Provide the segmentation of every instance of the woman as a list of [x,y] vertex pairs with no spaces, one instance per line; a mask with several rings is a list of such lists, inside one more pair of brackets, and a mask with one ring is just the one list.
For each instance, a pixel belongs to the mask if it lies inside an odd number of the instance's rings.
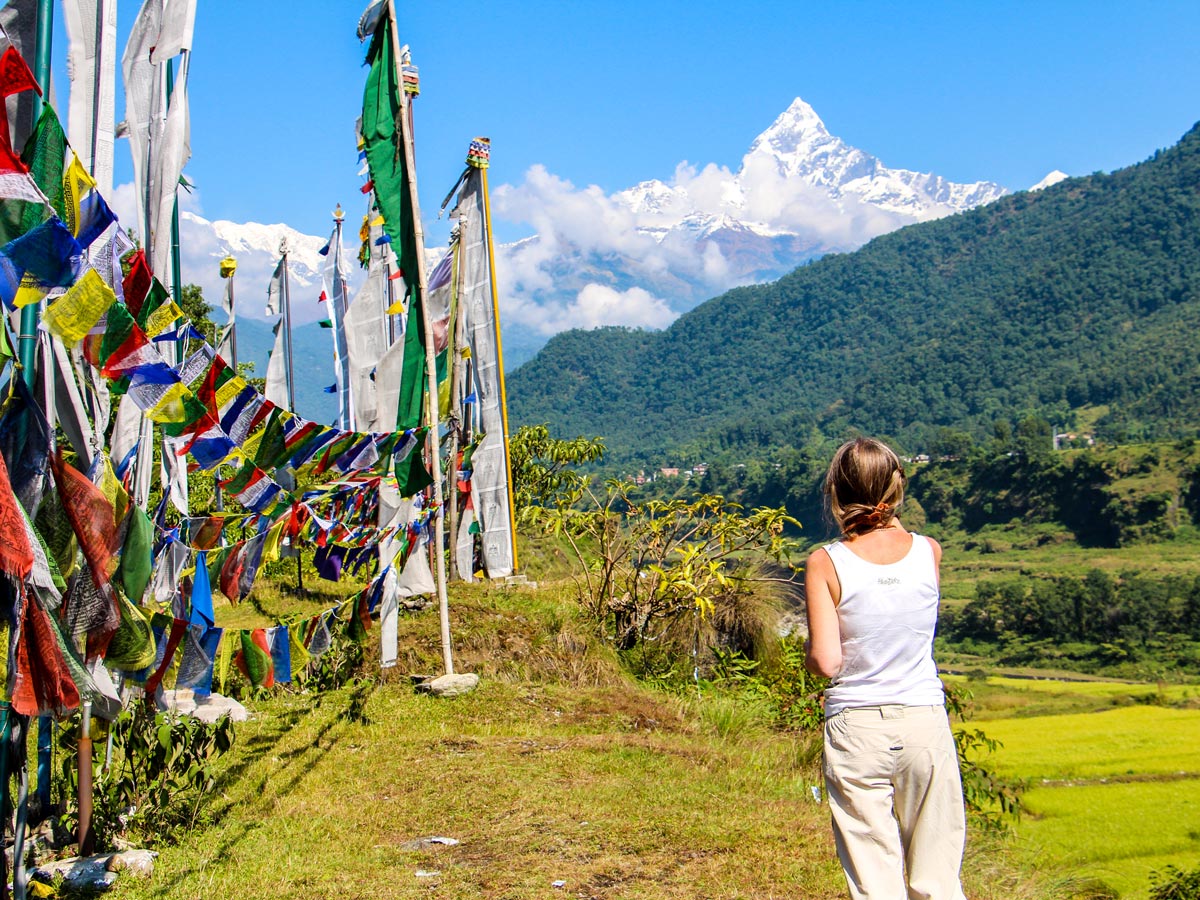
[[904,495],[904,472],[896,453],[879,441],[861,438],[842,445],[835,455],[823,485],[828,506],[843,538],[811,553],[806,568],[808,626],[807,665],[811,672],[833,679],[825,698],[825,776],[837,849],[853,900],[964,900],[959,875],[965,841],[965,817],[957,756],[932,651],[939,596],[940,546],[933,540],[907,531],[896,517]]

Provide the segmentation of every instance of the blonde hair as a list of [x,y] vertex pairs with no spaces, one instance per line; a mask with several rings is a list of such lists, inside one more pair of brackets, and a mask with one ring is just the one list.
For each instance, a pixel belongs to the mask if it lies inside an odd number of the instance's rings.
[[904,498],[905,476],[901,462],[894,451],[878,440],[859,437],[842,445],[835,454],[824,482],[824,492],[829,512],[844,536],[851,537],[887,526],[897,514]]

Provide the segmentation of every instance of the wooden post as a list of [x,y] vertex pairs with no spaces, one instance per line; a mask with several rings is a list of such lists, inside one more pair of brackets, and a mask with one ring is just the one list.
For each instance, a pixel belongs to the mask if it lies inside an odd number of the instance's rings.
[[[90,856],[94,850],[94,832],[91,826],[93,799],[91,790],[93,761],[92,756],[91,722],[92,706],[90,700],[82,703],[82,718],[80,736],[78,746],[78,765],[80,785],[78,816],[78,832],[79,856]],[[89,789],[85,791],[82,787],[86,784]]]
[[422,314],[422,325],[425,341],[428,389],[428,427],[429,454],[432,463],[433,487],[436,576],[443,661],[446,674],[453,674],[444,546],[444,503],[438,429],[438,400],[436,362],[432,325],[429,314],[424,234],[419,210],[410,99],[404,89],[397,21],[393,0],[387,2],[400,106],[401,134],[406,166],[406,174],[412,206],[414,235],[418,254],[418,283]]

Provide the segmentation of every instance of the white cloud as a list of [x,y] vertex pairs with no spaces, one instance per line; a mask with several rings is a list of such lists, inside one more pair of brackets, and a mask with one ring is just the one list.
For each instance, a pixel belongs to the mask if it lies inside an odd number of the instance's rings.
[[[781,262],[771,260],[770,235],[778,235],[805,257],[833,250],[848,250],[912,220],[845,195],[835,200],[826,190],[782,173],[772,158],[748,153],[739,172],[712,163],[701,167],[682,161],[668,183],[650,182],[611,195],[594,185],[581,188],[535,164],[519,184],[495,188],[492,206],[497,218],[530,226],[535,236],[498,249],[497,259],[505,316],[547,335],[567,328],[614,324],[663,327],[679,313],[729,288],[750,282]],[[735,234],[744,224],[752,227],[758,234]]]
[[658,329],[667,327],[678,316],[665,301],[638,287],[621,291],[599,284],[592,283],[584,286],[571,302],[564,304],[538,304],[517,300],[506,308],[509,323],[523,325],[547,336],[572,328],[589,329],[610,325],[620,325]]

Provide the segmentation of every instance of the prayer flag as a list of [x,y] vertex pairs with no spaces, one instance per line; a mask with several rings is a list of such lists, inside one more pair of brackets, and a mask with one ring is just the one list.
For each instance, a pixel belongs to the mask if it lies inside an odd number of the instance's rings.
[[283,289],[283,275],[285,258],[281,257],[273,273],[268,288],[268,297],[266,307],[266,315],[271,316],[280,315],[280,305]]
[[116,295],[103,281],[95,269],[88,269],[80,279],[61,297],[46,308],[42,318],[48,330],[59,338],[69,347],[74,347],[91,329],[116,300]]
[[[402,134],[399,124],[402,116],[401,94],[393,58],[393,38],[390,17],[381,16],[374,30],[367,57],[370,68],[364,93],[361,133],[365,142],[368,164],[385,233],[390,237],[402,271],[413,273],[423,264],[423,250],[416,243],[414,201],[409,188]],[[426,387],[426,358],[421,323],[423,298],[419,296],[417,278],[405,281],[408,320],[404,338],[404,359],[395,424],[386,426],[385,430],[414,428],[422,424],[422,400]],[[391,420],[392,411],[380,411],[384,422]]]

